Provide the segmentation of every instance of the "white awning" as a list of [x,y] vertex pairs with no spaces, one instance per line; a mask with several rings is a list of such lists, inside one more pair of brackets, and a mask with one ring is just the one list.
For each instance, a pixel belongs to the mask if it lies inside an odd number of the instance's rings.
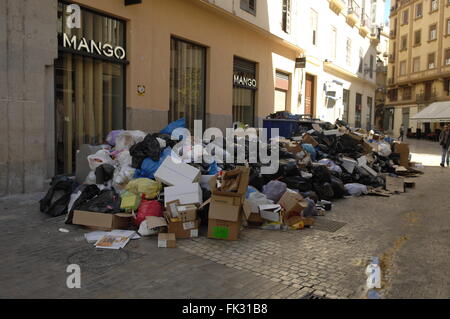
[[446,101],[442,102],[435,102],[431,104],[427,107],[410,118],[410,120],[416,120],[422,122],[450,122],[450,101]]

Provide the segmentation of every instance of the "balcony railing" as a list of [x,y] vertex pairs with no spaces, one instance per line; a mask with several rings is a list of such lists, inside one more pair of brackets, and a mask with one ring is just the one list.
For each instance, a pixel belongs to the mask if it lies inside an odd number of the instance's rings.
[[360,16],[361,18],[361,9],[359,5],[354,1],[356,0],[348,0],[348,14],[355,14],[359,20]]
[[436,91],[432,91],[434,92],[428,92],[424,93],[416,94],[416,101],[419,102],[428,102],[433,101],[437,99],[437,95]]

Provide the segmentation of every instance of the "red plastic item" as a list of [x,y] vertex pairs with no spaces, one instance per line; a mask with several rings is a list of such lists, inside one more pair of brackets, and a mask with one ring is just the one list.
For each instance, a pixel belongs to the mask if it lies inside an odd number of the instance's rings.
[[138,209],[138,213],[137,214],[136,219],[133,220],[135,225],[138,226],[144,221],[147,216],[163,217],[163,208],[161,204],[157,201],[153,200],[149,201],[145,200],[142,200]]

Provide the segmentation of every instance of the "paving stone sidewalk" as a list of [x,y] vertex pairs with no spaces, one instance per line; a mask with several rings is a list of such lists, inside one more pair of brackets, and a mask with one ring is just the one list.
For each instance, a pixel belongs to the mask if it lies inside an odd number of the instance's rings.
[[[383,269],[383,288],[380,292],[381,297],[450,298],[449,283],[449,252],[450,198],[447,193],[450,185],[449,172],[436,168],[426,168],[426,175],[417,179],[416,188],[405,193],[387,198],[367,196],[336,201],[332,211],[318,221],[340,221],[343,226],[334,232],[313,228],[300,231],[274,231],[255,229],[244,229],[238,242],[211,240],[204,237],[206,230],[202,228],[199,239],[178,240],[176,249],[157,249],[157,239],[153,237],[132,241],[121,251],[98,250],[84,240],[85,229],[63,223],[64,217],[48,218],[39,212],[37,201],[43,194],[16,196],[0,199],[0,238],[3,244],[0,248],[0,298],[277,298],[300,299],[311,293],[328,298],[366,298],[365,269],[371,256],[380,256]],[[81,265],[82,289],[68,289],[66,285],[67,276],[66,267],[73,263]],[[426,247],[417,248],[416,238],[421,238]],[[69,233],[58,232],[61,227],[68,229]],[[410,269],[415,276],[413,281],[408,275]],[[415,255],[418,250],[427,260]],[[426,219],[431,210],[433,219]],[[416,266],[409,268],[411,261]]]

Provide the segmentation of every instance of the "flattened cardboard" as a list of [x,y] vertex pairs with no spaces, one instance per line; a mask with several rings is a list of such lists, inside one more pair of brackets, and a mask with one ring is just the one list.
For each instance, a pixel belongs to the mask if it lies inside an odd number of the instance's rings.
[[100,213],[85,211],[75,210],[72,223],[76,225],[81,225],[100,230],[126,229],[128,229],[131,220],[132,214],[121,214],[123,213],[116,214],[112,214]]
[[147,216],[146,219],[148,227],[148,229],[152,229],[160,227],[167,227],[168,224],[167,223],[166,219],[162,217],[151,216]]
[[212,201],[212,202],[210,206],[208,215],[209,219],[217,219],[227,221],[237,221],[240,215],[241,210],[241,206],[235,206],[231,205],[223,204],[219,202]]
[[396,153],[400,154],[400,165],[405,167],[408,168],[409,166],[409,154],[410,156],[409,144],[405,143],[395,142],[394,145],[394,153]]
[[172,186],[182,184],[192,183],[199,182],[201,175],[201,171],[194,167],[182,162],[175,162],[169,155],[163,162],[154,175],[155,179],[167,185]]
[[217,176],[212,177],[209,182],[210,184],[212,194],[215,195],[227,196],[236,197],[241,197],[246,194],[247,189],[249,181],[249,175],[250,169],[248,168],[249,167],[241,166],[236,167],[241,170],[241,175],[237,192],[226,192],[217,190],[217,184],[216,186]]
[[227,240],[238,240],[241,224],[241,217],[239,220],[234,222],[211,219],[208,220],[208,238],[214,239]]
[[310,135],[310,134],[307,133],[303,135],[302,142],[307,144],[311,144],[314,147],[318,146],[320,144],[314,139],[315,138]]
[[175,234],[171,233],[159,233],[158,238],[158,248],[176,248],[176,238]]

